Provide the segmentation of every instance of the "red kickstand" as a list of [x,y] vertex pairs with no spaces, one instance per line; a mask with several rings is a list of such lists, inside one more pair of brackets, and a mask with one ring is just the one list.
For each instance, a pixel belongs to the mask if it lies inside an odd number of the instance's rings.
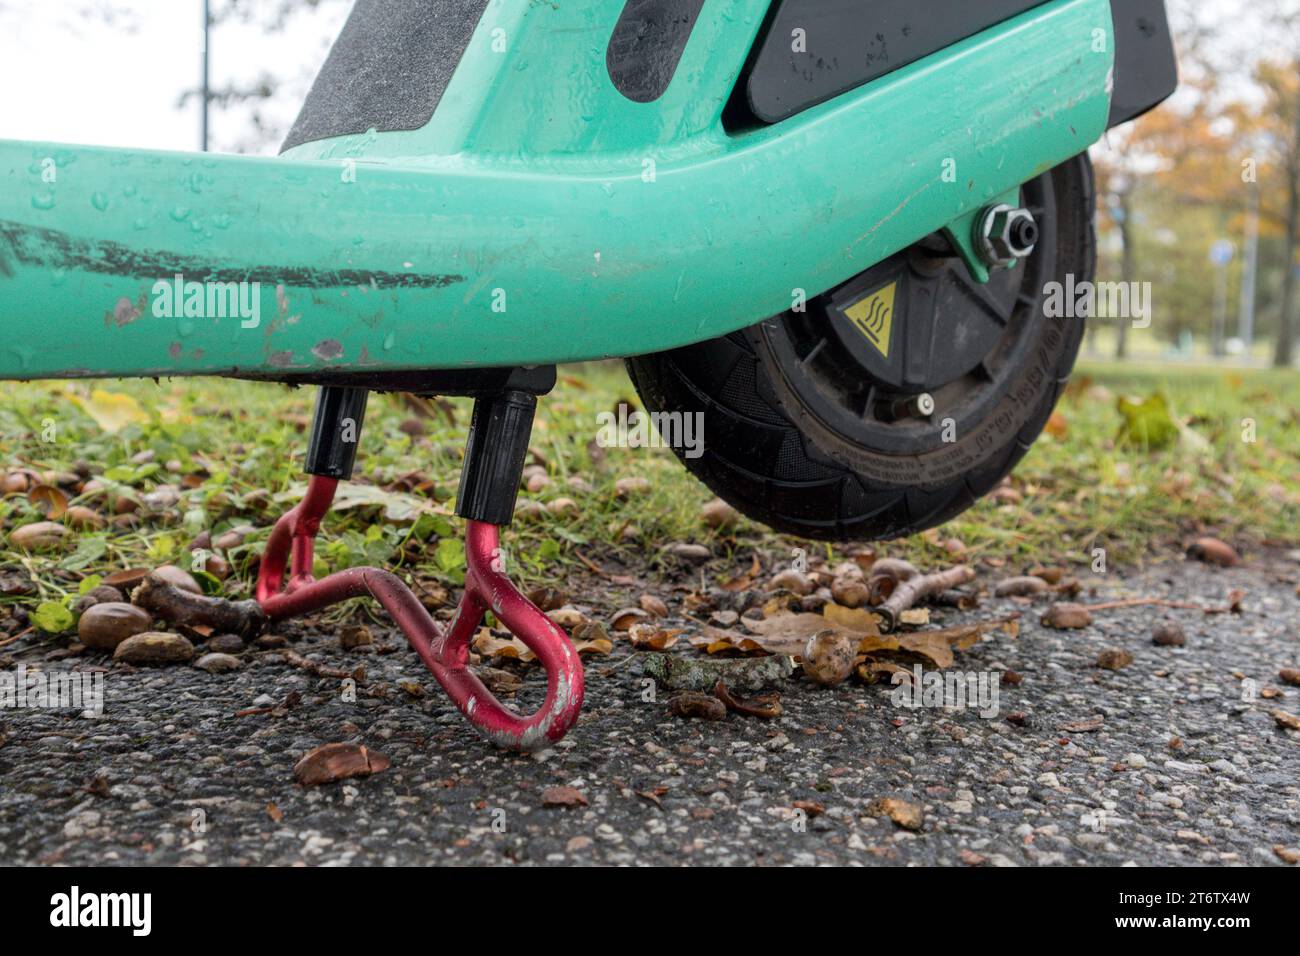
[[[370,596],[383,605],[434,676],[469,721],[500,747],[522,751],[539,750],[561,739],[577,720],[584,694],[583,666],[566,635],[518,590],[503,572],[498,526],[472,520],[467,523],[465,588],[455,618],[445,632],[398,577],[385,570],[366,567],[349,569],[315,581],[312,575],[314,540],[324,515],[328,512],[338,483],[336,479],[312,476],[304,499],[276,523],[261,561],[256,600],[271,619],[283,619],[357,597]],[[547,694],[539,711],[523,717],[501,704],[468,667],[470,642],[488,610],[538,656],[547,673]],[[286,558],[291,553],[289,580],[284,584]]]

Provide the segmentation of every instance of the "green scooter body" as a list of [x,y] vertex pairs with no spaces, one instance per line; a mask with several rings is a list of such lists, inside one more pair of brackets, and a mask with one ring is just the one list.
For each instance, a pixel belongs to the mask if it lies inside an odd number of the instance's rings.
[[431,122],[417,130],[344,136],[299,146],[276,160],[0,141],[0,379],[217,374],[308,381],[409,370],[537,365],[662,351],[739,330],[822,293],[936,230],[947,228],[964,248],[976,212],[1095,142],[1107,128],[1114,47],[1110,0],[1054,0],[774,126],[728,129],[723,113],[770,6],[766,0],[707,0],[666,92],[651,103],[634,102],[614,88],[606,64],[606,45],[624,4],[619,0],[551,4],[490,0]]

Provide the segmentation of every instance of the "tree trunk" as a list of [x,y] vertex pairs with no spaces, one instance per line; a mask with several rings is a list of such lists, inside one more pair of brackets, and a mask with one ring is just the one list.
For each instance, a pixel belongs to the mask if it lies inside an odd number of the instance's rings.
[[[1122,249],[1121,279],[1126,284],[1132,284],[1135,271],[1135,253],[1132,228],[1132,212],[1131,189],[1119,193],[1119,207],[1121,215],[1119,227]],[[1131,318],[1126,316],[1111,317],[1117,323],[1116,359],[1122,360],[1126,358],[1128,349],[1128,334]]]
[[1295,312],[1297,284],[1297,246],[1300,242],[1300,169],[1292,168],[1289,175],[1289,199],[1284,259],[1285,269],[1278,333],[1274,358],[1274,367],[1288,368],[1293,364],[1295,347]]

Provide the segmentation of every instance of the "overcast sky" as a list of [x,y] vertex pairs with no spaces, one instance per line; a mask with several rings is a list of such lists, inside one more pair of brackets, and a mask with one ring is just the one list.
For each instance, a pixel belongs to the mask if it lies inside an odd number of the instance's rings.
[[[129,147],[192,150],[199,148],[199,111],[194,100],[182,111],[176,105],[184,90],[198,86],[201,69],[202,0],[130,0],[128,22],[110,24],[77,15],[87,0],[0,0],[0,87],[6,91],[0,103],[0,138],[42,140]],[[293,30],[268,34],[256,27],[237,23],[222,24],[213,38],[211,54],[214,87],[235,80],[252,81],[267,69],[290,80],[276,115],[287,126],[347,13],[347,4],[332,4],[320,13],[296,17]],[[247,113],[234,112],[214,118],[213,144],[229,149],[244,139]]]

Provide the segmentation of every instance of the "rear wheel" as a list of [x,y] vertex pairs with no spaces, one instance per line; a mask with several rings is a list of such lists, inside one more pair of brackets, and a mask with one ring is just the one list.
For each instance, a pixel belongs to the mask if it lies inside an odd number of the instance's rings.
[[750,517],[783,532],[825,540],[894,538],[937,526],[965,510],[1008,475],[1041,432],[1073,367],[1084,329],[1081,318],[1047,316],[1042,305],[1048,283],[1092,280],[1095,271],[1094,192],[1091,165],[1085,154],[1023,186],[1021,203],[1033,213],[1041,234],[1030,256],[984,285],[975,282],[944,237],[936,234],[810,302],[804,312],[789,312],[724,338],[628,360],[629,373],[649,411],[703,414],[704,452],[698,458],[678,457],[714,492]]

